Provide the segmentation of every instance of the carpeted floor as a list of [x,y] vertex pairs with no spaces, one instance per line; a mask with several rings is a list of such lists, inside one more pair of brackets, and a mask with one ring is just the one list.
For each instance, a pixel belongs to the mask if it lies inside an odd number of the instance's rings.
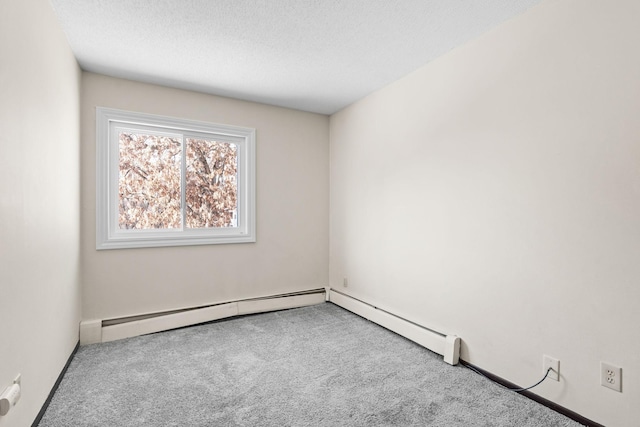
[[449,366],[439,356],[401,337],[332,304],[327,304],[225,320],[182,329],[80,348],[41,422],[39,427],[231,426],[579,426],[576,422],[513,392],[509,391],[461,366]]

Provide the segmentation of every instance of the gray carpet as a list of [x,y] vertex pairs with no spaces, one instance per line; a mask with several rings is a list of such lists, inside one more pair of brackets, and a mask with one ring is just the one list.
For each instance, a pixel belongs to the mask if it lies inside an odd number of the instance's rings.
[[575,422],[514,392],[508,391],[464,367],[446,365],[441,357],[401,337],[327,302],[316,306],[243,317],[109,343],[80,347],[39,426],[43,427],[224,426],[580,426]]

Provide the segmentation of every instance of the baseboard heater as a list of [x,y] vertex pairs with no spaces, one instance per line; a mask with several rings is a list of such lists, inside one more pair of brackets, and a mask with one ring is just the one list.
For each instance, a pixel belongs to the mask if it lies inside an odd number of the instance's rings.
[[444,357],[444,361],[449,364],[454,365],[458,365],[461,339],[454,335],[449,335],[434,331],[360,300],[337,291],[333,289],[328,289],[328,300],[333,303],[392,331]]
[[305,291],[229,302],[206,306],[126,317],[115,319],[98,319],[82,321],[80,325],[80,345],[106,342],[173,329],[241,315],[274,311],[324,303],[326,299],[326,290],[322,288]]

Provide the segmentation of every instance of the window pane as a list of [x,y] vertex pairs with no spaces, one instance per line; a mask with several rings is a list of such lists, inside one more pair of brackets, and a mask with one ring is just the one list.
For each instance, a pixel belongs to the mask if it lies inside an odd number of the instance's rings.
[[237,227],[237,144],[200,139],[186,138],[186,145],[186,217],[186,226],[190,228]]
[[119,229],[166,229],[181,228],[181,142],[178,138],[137,133],[119,132]]

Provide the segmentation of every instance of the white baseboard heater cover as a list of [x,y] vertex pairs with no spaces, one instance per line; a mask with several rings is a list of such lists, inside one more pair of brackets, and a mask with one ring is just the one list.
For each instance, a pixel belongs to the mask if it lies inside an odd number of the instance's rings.
[[444,361],[449,364],[454,365],[458,365],[461,339],[454,335],[448,335],[433,331],[362,301],[331,289],[328,291],[329,301],[333,303],[392,331],[438,354],[444,356]]
[[293,294],[279,295],[253,299],[242,300],[203,307],[170,312],[166,314],[154,313],[144,316],[134,316],[140,320],[123,320],[120,324],[116,318],[105,321],[99,319],[82,321],[80,325],[80,344],[82,345],[112,341],[142,335],[173,329],[240,315],[267,312],[300,307],[324,303],[326,299],[325,288]]

